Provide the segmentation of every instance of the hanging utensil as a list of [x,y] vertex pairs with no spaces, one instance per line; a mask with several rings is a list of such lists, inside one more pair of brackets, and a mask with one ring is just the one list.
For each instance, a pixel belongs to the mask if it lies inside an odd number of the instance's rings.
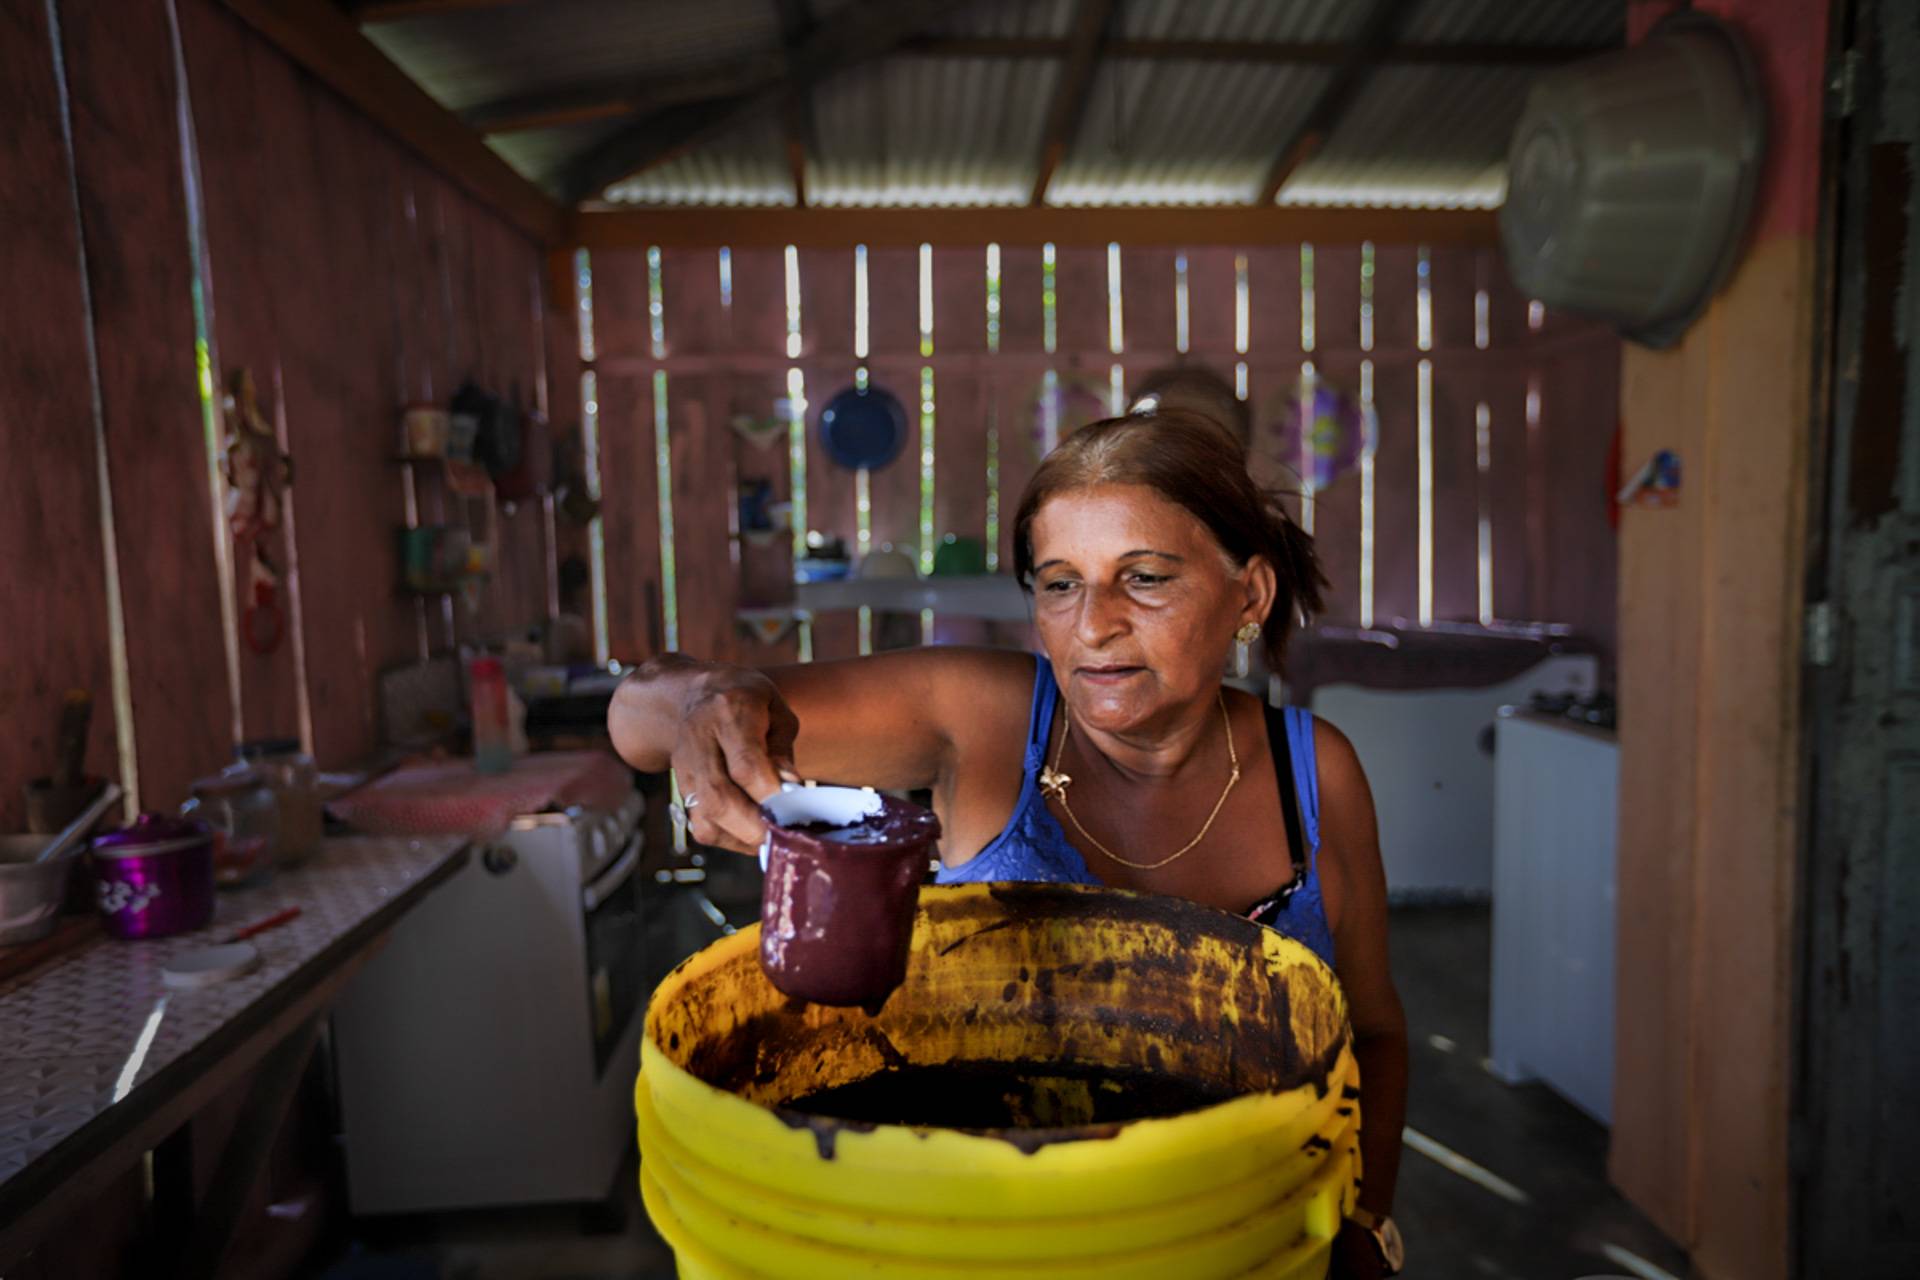
[[123,794],[117,783],[108,782],[97,797],[41,851],[35,861],[39,863],[47,862],[64,854],[85,835]]

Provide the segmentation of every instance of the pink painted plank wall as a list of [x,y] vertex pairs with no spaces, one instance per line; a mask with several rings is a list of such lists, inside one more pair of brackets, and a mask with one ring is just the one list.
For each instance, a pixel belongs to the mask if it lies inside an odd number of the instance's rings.
[[[791,485],[787,435],[784,431],[764,443],[755,443],[729,426],[734,417],[750,418],[758,422],[780,421],[779,405],[787,395],[785,373],[778,365],[709,379],[709,401],[722,416],[709,425],[723,437],[729,478],[726,493],[728,527],[738,534],[738,495],[741,482],[764,479],[770,487],[771,503],[788,499]],[[786,276],[784,254],[774,249],[731,252],[731,299],[725,309],[734,349],[783,358],[787,350]],[[782,604],[792,600],[792,545],[790,533],[782,531],[776,536],[735,540],[738,567],[736,605]],[[765,646],[736,628],[734,650],[743,660],[762,664],[795,660],[798,650],[796,635],[777,644]]]
[[[984,539],[987,502],[985,393],[983,376],[972,370],[958,368],[936,374],[936,444],[952,444],[935,452],[934,533],[937,540],[949,533]],[[985,353],[987,342],[985,249],[936,249],[933,259],[935,353],[941,356]]]
[[867,255],[872,352],[869,366],[873,383],[891,392],[902,403],[908,423],[905,444],[897,459],[870,474],[872,542],[875,549],[887,545],[917,555],[920,542],[920,396],[919,257],[913,249],[877,249]]
[[1208,246],[1187,250],[1189,291],[1189,317],[1190,350],[1196,359],[1230,375],[1235,361],[1235,250],[1226,247]]
[[[278,423],[285,379],[279,365],[282,266],[272,238],[259,234],[256,192],[279,186],[269,133],[270,113],[261,100],[290,81],[291,69],[270,50],[261,47],[234,17],[214,3],[187,3],[179,8],[190,83],[222,85],[216,110],[210,93],[196,96],[194,125],[197,141],[207,257],[211,354],[215,379],[223,384],[230,371],[248,369],[258,387],[261,411]],[[301,688],[291,644],[282,644],[275,652],[261,655],[242,645],[240,653],[243,723],[248,734],[294,734],[300,731]],[[250,558],[236,543],[236,608],[245,609],[252,599],[247,577]],[[297,555],[283,531],[269,537],[269,546],[283,569],[297,568]],[[281,253],[313,252],[305,226],[297,243],[285,223],[279,225]]]
[[1619,423],[1619,342],[1607,333],[1590,331],[1585,339],[1556,353],[1545,367],[1541,435],[1548,442],[1545,516],[1548,578],[1544,586],[1544,616],[1568,623],[1598,640],[1610,655],[1616,633],[1616,606],[1612,595],[1618,574],[1617,544],[1608,517],[1611,498],[1606,481],[1607,461]]
[[[802,250],[799,255],[803,357],[801,364],[807,397],[805,458],[806,528],[842,540],[851,553],[857,549],[856,475],[830,459],[819,436],[819,414],[835,394],[855,384],[855,254],[851,246],[832,250]],[[848,611],[818,614],[811,624],[813,656],[822,660],[854,656],[858,650],[857,617]]]
[[[1357,246],[1315,247],[1315,350],[1310,357],[1302,351],[1299,359],[1313,359],[1317,376],[1324,385],[1339,389],[1358,403],[1360,387],[1361,254]],[[1315,492],[1313,535],[1330,585],[1324,617],[1333,622],[1358,622],[1359,612],[1362,519],[1361,478],[1357,467],[1338,477],[1331,486]],[[1295,298],[1299,287],[1299,259],[1297,253],[1291,260]],[[1294,304],[1295,346],[1299,330],[1299,306]],[[1294,365],[1284,383],[1291,384],[1298,368]],[[1272,421],[1276,412],[1268,405],[1265,418]],[[1294,390],[1290,385],[1282,385],[1282,396]]]
[[1104,248],[1089,246],[1062,246],[1056,250],[1056,322],[1057,352],[1063,356],[1062,365],[1073,367],[1092,379],[1104,380],[1112,363],[1119,359],[1110,350],[1108,255]]
[[[374,683],[380,669],[460,639],[520,632],[546,617],[553,546],[537,503],[503,516],[495,572],[470,609],[428,609],[399,593],[395,531],[403,521],[403,471],[395,464],[400,406],[416,398],[443,400],[462,376],[541,404],[552,363],[540,303],[541,256],[532,244],[455,189],[212,0],[184,0],[176,7],[72,8],[56,42],[39,8],[13,6],[4,20],[8,193],[5,268],[35,301],[6,347],[29,354],[30,377],[0,375],[0,417],[11,457],[35,478],[35,500],[8,508],[4,561],[38,604],[12,634],[0,703],[19,731],[0,755],[0,822],[17,822],[20,781],[49,767],[52,709],[67,686],[90,688],[97,703],[89,766],[115,772],[114,731],[125,731],[145,804],[166,808],[228,758],[235,735],[302,734],[326,766],[364,759],[379,739]],[[270,538],[288,630],[267,654],[239,647],[237,707],[229,677],[227,617],[251,601],[244,547],[230,607],[222,608],[221,552],[229,542],[210,475],[193,306],[197,285],[210,328],[207,357],[214,379],[247,368],[296,465],[286,523]],[[114,725],[103,526],[118,554],[130,720]],[[423,517],[433,519],[447,504],[423,491]],[[58,69],[70,94],[65,122],[54,87]],[[104,470],[113,506],[101,511]]]
[[[1314,246],[1313,348],[1303,348],[1301,248],[1187,249],[1189,352],[1176,352],[1175,249],[1122,249],[1123,352],[1110,351],[1107,251],[1101,247],[1062,248],[1056,255],[1057,350],[1045,351],[1041,251],[1003,249],[999,348],[985,350],[985,248],[943,248],[933,254],[933,356],[920,355],[920,257],[914,249],[875,250],[868,258],[871,351],[864,362],[853,356],[853,252],[808,249],[799,254],[803,369],[809,400],[806,452],[808,526],[855,543],[855,477],[828,461],[817,439],[819,409],[865,363],[874,382],[898,394],[912,421],[902,458],[870,477],[873,544],[920,550],[920,372],[934,375],[934,534],[985,530],[987,440],[998,442],[999,564],[1010,571],[1018,499],[1039,460],[1041,386],[1049,369],[1060,378],[1061,434],[1108,412],[1111,368],[1118,363],[1131,384],[1165,361],[1204,364],[1232,381],[1237,363],[1246,362],[1256,478],[1297,495],[1302,458],[1283,457],[1279,439],[1306,359],[1324,382],[1358,400],[1364,363],[1371,366],[1380,425],[1372,509],[1372,615],[1381,624],[1418,619],[1420,599],[1420,361],[1431,367],[1429,448],[1432,612],[1437,622],[1480,617],[1480,516],[1488,512],[1496,617],[1569,621],[1605,640],[1613,593],[1602,512],[1545,510],[1568,487],[1597,481],[1591,416],[1609,413],[1603,386],[1615,371],[1604,337],[1569,323],[1552,332],[1528,328],[1526,307],[1489,251],[1439,249],[1429,255],[1430,335],[1422,350],[1417,246],[1376,246],[1371,345],[1362,349],[1360,247]],[[785,386],[784,282],[750,305],[742,300],[749,260],[736,254],[733,329],[720,348],[702,338],[691,352],[671,337],[678,323],[670,284],[667,323],[674,383],[725,374],[732,399],[776,397]],[[1356,467],[1315,495],[1312,519],[1331,584],[1325,618],[1351,624],[1361,617],[1363,523],[1362,481]],[[1524,392],[1532,376],[1574,408],[1574,420],[1527,433]],[[815,619],[815,656],[844,656],[857,645],[851,612]],[[746,559],[734,585],[741,598],[770,594],[777,561]],[[1247,351],[1236,351],[1236,259],[1244,257],[1249,288]],[[1598,567],[1583,579],[1562,574],[1550,594],[1546,566],[1565,550]],[[1479,347],[1475,294],[1488,291],[1488,347]],[[1477,420],[1486,404],[1490,465],[1481,472]],[[622,371],[650,367],[643,355]],[[960,635],[941,619],[941,638]]]
[[1124,342],[1130,384],[1136,384],[1158,364],[1170,361],[1176,355],[1177,321],[1175,281],[1177,250],[1159,246],[1122,247],[1122,286]]
[[[398,408],[411,400],[444,401],[464,379],[536,406],[555,372],[541,316],[540,251],[257,38],[219,5],[193,0],[180,6],[197,141],[197,175],[204,200],[215,370],[252,369],[266,410],[282,426],[296,465],[290,541],[282,531],[280,555],[298,577],[281,591],[298,634],[269,655],[241,654],[243,724],[247,734],[296,732],[305,719],[322,762],[347,762],[371,752],[380,730],[374,696],[378,671],[456,642],[521,633],[546,618],[554,554],[539,503],[494,512],[495,558],[491,579],[468,604],[407,598],[400,590],[394,532],[402,522],[405,477],[396,465]],[[431,469],[415,468],[420,519],[489,528],[482,503],[461,504]],[[259,191],[280,192],[272,219],[260,217]]]
[[168,808],[185,799],[194,776],[216,770],[231,753],[233,733],[202,414],[193,365],[192,267],[174,106],[178,87],[171,59],[155,56],[172,42],[166,11],[155,5],[121,10],[86,7],[66,14],[61,27],[70,94],[76,179],[79,184],[104,431],[114,486],[113,506],[134,723],[156,727],[135,737],[141,803]]
[[1016,515],[1020,497],[1040,460],[1042,449],[1036,422],[1035,397],[1040,389],[1044,363],[1043,263],[1041,250],[1032,248],[1002,248],[1002,263],[1000,351],[1006,362],[995,366],[992,376],[992,399],[997,429],[1001,501],[999,561],[1002,571],[1012,573],[1015,560],[1013,542]]
[[[726,660],[734,654],[734,614],[741,566],[731,532],[736,490],[733,467],[733,434],[727,423],[733,412],[733,380],[721,372],[668,377],[667,406],[679,643],[687,651]],[[734,349],[757,354],[779,354],[785,342],[778,253],[734,254],[733,306],[723,305],[718,255],[713,249],[679,249],[662,254],[663,303],[666,309],[666,340],[669,354],[703,354]],[[744,294],[750,300],[745,307],[737,305]]]
[[0,8],[0,109],[11,124],[0,132],[0,168],[10,179],[0,184],[0,277],[34,305],[0,307],[0,344],[10,355],[0,372],[0,421],[13,471],[33,481],[9,486],[8,500],[0,505],[0,595],[9,603],[7,644],[0,646],[0,716],[12,731],[0,738],[0,829],[24,830],[23,784],[52,768],[56,725],[65,691],[72,686],[92,691],[96,708],[87,748],[86,769],[103,776],[115,771],[115,732],[108,645],[107,593],[88,357],[88,320],[83,301],[80,239],[71,204],[47,196],[70,188],[73,162],[61,129],[60,102],[44,6],[27,4]]

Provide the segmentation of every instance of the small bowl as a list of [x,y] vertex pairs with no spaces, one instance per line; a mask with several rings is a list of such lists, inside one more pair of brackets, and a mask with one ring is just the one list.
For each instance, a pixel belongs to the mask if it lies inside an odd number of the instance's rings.
[[22,944],[43,938],[54,930],[76,854],[70,854],[42,864],[34,861],[52,839],[52,835],[10,835],[0,837],[0,946]]

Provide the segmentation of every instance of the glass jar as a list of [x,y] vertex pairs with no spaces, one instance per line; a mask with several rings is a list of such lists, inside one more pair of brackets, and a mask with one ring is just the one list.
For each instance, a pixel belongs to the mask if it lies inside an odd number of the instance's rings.
[[279,829],[278,809],[274,790],[262,775],[244,764],[236,764],[217,774],[194,782],[191,797],[182,808],[182,815],[205,823],[214,833],[213,861],[215,885],[219,888],[237,888],[261,882],[271,872]]
[[297,867],[318,851],[323,834],[323,807],[314,760],[302,751],[297,738],[258,739],[240,744],[237,752],[243,764],[258,774],[273,791],[279,814],[279,831],[273,854],[274,865],[289,869]]

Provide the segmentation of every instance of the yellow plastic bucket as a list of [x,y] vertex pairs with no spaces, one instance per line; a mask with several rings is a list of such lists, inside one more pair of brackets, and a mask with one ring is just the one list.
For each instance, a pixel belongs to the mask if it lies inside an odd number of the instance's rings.
[[[1332,1235],[1354,1202],[1360,1172],[1358,1092],[1344,997],[1330,970],[1305,947],[1240,918],[1173,900],[1079,885],[967,885],[923,890],[906,981],[877,1016],[787,1000],[760,973],[755,929],[730,936],[681,964],[652,996],[636,1095],[644,1203],[674,1251],[681,1276],[1042,1277],[1324,1277]],[[888,1071],[1006,1063],[1016,1104],[1041,1124],[978,1130],[832,1119],[783,1105]],[[1106,1078],[1190,1080],[1229,1100],[1163,1118],[1104,1120]]]

